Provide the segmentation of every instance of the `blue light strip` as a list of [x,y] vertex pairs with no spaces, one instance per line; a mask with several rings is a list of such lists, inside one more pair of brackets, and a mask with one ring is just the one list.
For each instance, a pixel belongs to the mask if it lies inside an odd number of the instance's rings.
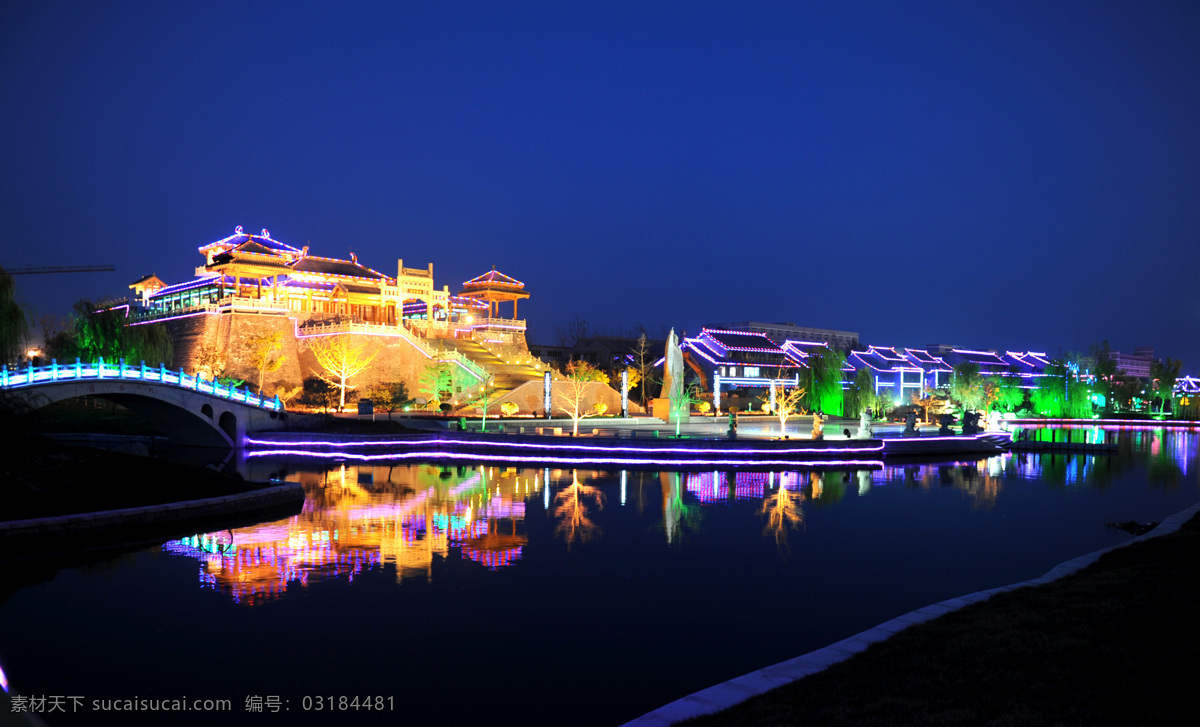
[[10,371],[5,365],[0,371],[0,388],[11,390],[66,381],[83,380],[107,380],[152,382],[187,389],[269,410],[282,410],[283,406],[278,398],[268,399],[251,393],[248,388],[239,389],[221,386],[180,372],[166,370],[161,364],[158,368],[127,366],[123,360],[117,364],[101,362],[93,364],[83,364],[77,361],[74,365],[60,365],[55,362],[48,366],[32,367]]

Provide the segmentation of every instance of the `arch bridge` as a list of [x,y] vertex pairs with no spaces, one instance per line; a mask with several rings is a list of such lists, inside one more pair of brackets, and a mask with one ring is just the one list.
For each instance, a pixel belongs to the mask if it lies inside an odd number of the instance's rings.
[[9,370],[6,366],[0,369],[0,389],[18,397],[35,409],[69,399],[87,397],[101,398],[121,405],[159,425],[174,444],[242,447],[247,433],[282,428],[287,415],[280,399],[261,397],[250,392],[248,388],[238,389],[160,367],[127,366],[124,361],[105,363],[102,358],[99,363],[85,364],[78,360],[73,364],[63,365],[53,362],[48,366]]

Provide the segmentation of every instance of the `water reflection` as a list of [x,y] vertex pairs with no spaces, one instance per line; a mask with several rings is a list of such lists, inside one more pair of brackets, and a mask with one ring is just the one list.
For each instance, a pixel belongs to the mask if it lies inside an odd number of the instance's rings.
[[579,480],[578,471],[572,470],[572,483],[558,493],[555,499],[556,506],[554,513],[559,522],[555,531],[556,535],[562,536],[567,543],[568,549],[577,540],[583,544],[600,535],[601,530],[590,517],[590,508],[594,506],[595,510],[603,510],[604,496],[599,489],[585,484]]
[[526,498],[543,487],[537,474],[493,468],[393,467],[342,467],[324,472],[299,472],[287,478],[302,483],[308,497],[300,515],[282,521],[171,541],[164,545],[165,550],[194,557],[201,561],[200,584],[229,595],[235,602],[252,605],[275,599],[292,587],[302,588],[325,579],[344,578],[350,581],[367,569],[393,565],[397,583],[414,578],[432,579],[434,557],[446,558],[453,548],[464,558],[494,570],[517,562],[528,539],[522,529]]
[[781,481],[780,486],[763,499],[762,513],[767,516],[767,523],[762,532],[764,536],[773,535],[777,546],[782,552],[789,552],[788,531],[797,527],[803,523],[803,512],[801,505],[805,498],[803,492],[794,492]]
[[[706,516],[720,523],[713,509],[727,509],[786,553],[796,532],[810,528],[813,514],[853,498],[876,497],[883,487],[917,491],[958,490],[977,511],[993,510],[1015,483],[1037,482],[1052,491],[1107,490],[1132,467],[1147,473],[1153,486],[1168,492],[1200,474],[1195,465],[1199,437],[1194,433],[1152,429],[1113,433],[1090,427],[1072,435],[1118,442],[1121,451],[1111,454],[1056,452],[1006,454],[982,460],[838,470],[664,472],[619,472],[426,465],[337,465],[327,469],[276,470],[304,486],[308,498],[300,516],[247,528],[196,535],[167,543],[164,549],[199,560],[199,583],[247,606],[262,603],[328,579],[352,582],[367,570],[393,568],[396,582],[431,581],[439,562],[455,558],[493,571],[519,564],[530,547],[570,549],[606,538],[626,539],[633,530],[657,532],[669,547],[688,546],[688,537],[705,535]],[[546,534],[530,543],[530,510],[538,517],[533,529]],[[619,501],[616,512],[605,506]]]

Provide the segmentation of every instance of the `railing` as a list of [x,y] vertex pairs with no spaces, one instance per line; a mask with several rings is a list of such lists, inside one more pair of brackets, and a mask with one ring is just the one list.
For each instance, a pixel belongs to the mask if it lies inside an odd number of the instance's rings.
[[251,393],[247,387],[239,389],[185,374],[182,369],[177,372],[166,369],[164,365],[148,368],[143,361],[137,366],[127,366],[123,358],[117,363],[107,363],[102,359],[97,363],[84,364],[77,358],[75,364],[59,365],[54,359],[49,366],[35,367],[31,364],[26,368],[11,370],[6,366],[0,367],[0,388],[11,390],[61,381],[84,380],[94,380],[101,381],[114,380],[151,382],[186,389],[268,410],[281,411],[284,407],[278,397],[270,399]]
[[334,335],[344,333],[362,333],[379,335],[400,336],[407,332],[401,326],[373,323],[369,323],[346,319],[339,320],[311,320],[298,324],[297,328],[304,335]]
[[513,361],[506,357],[509,355],[503,350],[499,350],[492,345],[494,342],[490,341],[485,338],[478,338],[474,341],[487,351],[493,354],[503,362],[507,364],[511,364],[526,365],[542,373],[549,368],[546,363],[531,354],[528,357]]
[[473,329],[485,329],[494,328],[526,330],[526,321],[522,319],[490,318],[484,318],[471,325]]
[[357,333],[390,336],[403,338],[432,360],[458,364],[471,375],[481,382],[489,377],[490,373],[460,352],[452,349],[441,351],[435,350],[422,339],[416,336],[404,325],[391,325],[367,323],[344,319],[340,320],[310,321],[298,325],[298,331],[305,336],[334,335],[348,333]]
[[228,296],[215,302],[206,302],[193,305],[163,310],[142,311],[131,316],[138,321],[143,322],[202,313],[246,312],[280,314],[287,314],[290,310],[287,303],[264,299],[236,296]]

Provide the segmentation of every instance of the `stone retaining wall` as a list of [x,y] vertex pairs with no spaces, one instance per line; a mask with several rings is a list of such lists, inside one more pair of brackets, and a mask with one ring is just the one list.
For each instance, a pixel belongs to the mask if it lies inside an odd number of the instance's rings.
[[245,493],[165,504],[14,521],[0,522],[0,543],[29,538],[48,538],[87,535],[115,528],[140,528],[179,524],[193,520],[231,515],[300,503],[304,500],[304,488],[297,483],[285,483]]

